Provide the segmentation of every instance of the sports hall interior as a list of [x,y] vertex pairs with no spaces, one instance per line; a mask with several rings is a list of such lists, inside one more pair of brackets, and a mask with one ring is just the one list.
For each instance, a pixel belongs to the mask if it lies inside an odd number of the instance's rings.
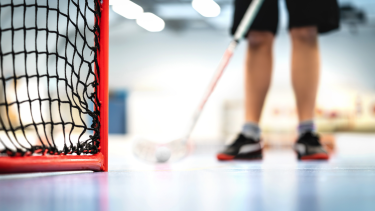
[[263,132],[264,159],[255,161],[235,161],[221,162],[216,159],[216,154],[237,135],[243,123],[244,109],[243,75],[246,41],[241,42],[205,108],[190,138],[189,151],[185,156],[163,163],[157,163],[143,160],[134,153],[134,144],[141,139],[153,139],[157,142],[163,143],[180,137],[186,129],[187,125],[231,39],[229,31],[233,13],[233,0],[214,0],[221,9],[215,17],[205,17],[193,8],[191,0],[133,0],[146,12],[151,12],[161,18],[165,24],[154,32],[115,11],[115,0],[109,2],[109,172],[76,171],[39,173],[0,174],[0,210],[212,210],[375,210],[375,13],[375,2],[371,0],[339,0],[341,15],[340,29],[318,37],[321,54],[321,76],[315,113],[317,129],[330,156],[329,161],[298,161],[292,147],[297,137],[298,119],[291,81],[291,42],[287,27],[288,17],[284,0],[279,0],[279,29],[274,45],[274,60],[272,84],[267,97],[260,124]]

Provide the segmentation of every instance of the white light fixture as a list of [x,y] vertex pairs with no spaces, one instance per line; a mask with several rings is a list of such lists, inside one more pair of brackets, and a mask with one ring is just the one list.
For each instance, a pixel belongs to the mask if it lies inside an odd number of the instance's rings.
[[137,19],[143,12],[143,8],[140,6],[129,0],[120,0],[122,1],[116,0],[118,1],[115,1],[112,7],[113,11],[124,17],[128,19]]
[[193,8],[204,17],[215,17],[219,15],[220,13],[220,7],[215,1],[211,0],[193,0],[192,3]]
[[151,32],[158,32],[163,30],[165,26],[165,22],[159,17],[155,15],[152,13],[144,13],[138,17],[136,21],[137,24],[143,28]]

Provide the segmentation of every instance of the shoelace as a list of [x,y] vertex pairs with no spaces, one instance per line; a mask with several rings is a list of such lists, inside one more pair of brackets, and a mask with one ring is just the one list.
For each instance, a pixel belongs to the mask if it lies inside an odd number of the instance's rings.
[[321,144],[319,142],[319,136],[311,133],[310,132],[305,134],[299,139],[304,139],[307,144],[315,146],[320,146]]
[[[242,141],[238,141],[241,139],[247,139],[241,134],[239,134],[235,142],[230,145],[230,146],[234,147],[243,145],[245,143]],[[251,138],[250,141],[251,139],[251,143],[255,143],[255,140],[254,142]]]

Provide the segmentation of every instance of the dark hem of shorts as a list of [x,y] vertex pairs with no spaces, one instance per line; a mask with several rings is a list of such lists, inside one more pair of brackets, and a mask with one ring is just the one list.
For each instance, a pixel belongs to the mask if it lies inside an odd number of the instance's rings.
[[295,24],[291,27],[292,26],[288,26],[288,29],[289,31],[293,28],[305,27],[312,26],[317,26],[318,30],[318,33],[321,34],[326,34],[326,33],[335,31],[339,29],[340,28],[338,24],[336,25],[325,26],[325,27],[323,26],[319,26],[319,25],[315,23],[310,23],[312,24]]
[[[270,32],[274,35],[277,35],[277,31],[269,30],[271,29],[257,28],[250,28],[246,34],[245,33],[245,37],[247,37],[250,31],[259,31],[266,32]],[[231,29],[231,33],[229,33],[233,36],[234,36],[235,32],[233,28]]]

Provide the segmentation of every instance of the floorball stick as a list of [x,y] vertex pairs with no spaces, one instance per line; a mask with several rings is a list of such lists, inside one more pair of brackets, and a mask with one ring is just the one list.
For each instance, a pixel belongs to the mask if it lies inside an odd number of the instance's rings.
[[185,144],[187,142],[201,114],[205,105],[215,88],[219,80],[223,74],[236,48],[240,41],[245,35],[256,16],[264,0],[253,0],[249,6],[236,31],[233,39],[230,43],[226,50],[222,59],[202,99],[198,107],[195,111],[185,135],[182,140]]
[[155,145],[155,142],[150,141],[142,139],[135,143],[134,152],[136,156],[145,160],[150,161],[165,162],[169,160],[172,155],[172,160],[176,160],[185,156],[189,152],[189,147],[187,143],[192,132],[203,110],[205,105],[215,88],[219,80],[223,74],[237,46],[242,38],[244,37],[250,26],[253,22],[264,0],[253,0],[249,6],[236,31],[232,40],[227,48],[221,61],[205,93],[199,105],[193,114],[192,118],[182,139],[178,139],[162,145]]

